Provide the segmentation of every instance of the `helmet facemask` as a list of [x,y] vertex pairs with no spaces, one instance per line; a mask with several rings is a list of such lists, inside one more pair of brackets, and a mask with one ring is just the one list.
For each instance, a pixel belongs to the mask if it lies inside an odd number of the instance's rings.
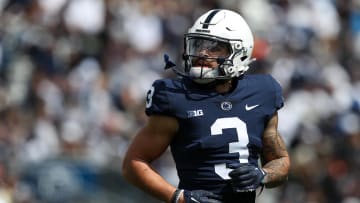
[[[185,74],[196,82],[205,84],[218,80],[225,80],[242,75],[249,67],[243,67],[243,63],[247,58],[245,49],[242,45],[241,40],[230,40],[212,36],[199,34],[185,34],[184,47],[185,51],[184,56]],[[213,63],[217,63],[217,67],[213,67]],[[210,63],[212,66],[209,67]]]

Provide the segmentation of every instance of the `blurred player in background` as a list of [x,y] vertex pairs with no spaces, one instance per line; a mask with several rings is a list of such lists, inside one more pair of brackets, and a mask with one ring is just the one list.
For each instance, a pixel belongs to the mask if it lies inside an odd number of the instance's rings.
[[[180,77],[176,79],[163,79],[155,81],[148,92],[146,104],[146,113],[149,117],[148,123],[139,131],[129,148],[123,164],[123,175],[132,183],[160,200],[167,202],[247,202],[251,203],[255,202],[257,187],[274,187],[286,182],[290,166],[289,156],[285,145],[277,130],[278,122],[278,116],[277,112],[283,105],[283,99],[280,85],[269,75],[249,75],[245,74],[253,60],[251,56],[254,44],[252,32],[247,24],[239,14],[228,10],[217,9],[208,11],[197,19],[184,38],[184,69],[177,67],[165,56],[166,68],[172,68]],[[169,145],[175,162],[180,182],[177,188],[170,184],[151,167],[151,163],[162,155]]]

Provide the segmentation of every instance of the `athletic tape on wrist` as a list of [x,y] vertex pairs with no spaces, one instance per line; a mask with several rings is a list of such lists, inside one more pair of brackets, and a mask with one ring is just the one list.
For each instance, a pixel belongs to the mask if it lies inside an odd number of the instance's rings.
[[184,191],[183,189],[176,189],[172,197],[171,202],[172,203],[178,203],[181,196]]

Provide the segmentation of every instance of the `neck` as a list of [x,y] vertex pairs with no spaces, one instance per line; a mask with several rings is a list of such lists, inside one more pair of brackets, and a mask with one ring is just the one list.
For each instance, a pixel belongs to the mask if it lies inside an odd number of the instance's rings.
[[231,92],[233,90],[234,82],[233,80],[229,80],[223,83],[220,83],[215,86],[215,91],[221,94],[225,94]]

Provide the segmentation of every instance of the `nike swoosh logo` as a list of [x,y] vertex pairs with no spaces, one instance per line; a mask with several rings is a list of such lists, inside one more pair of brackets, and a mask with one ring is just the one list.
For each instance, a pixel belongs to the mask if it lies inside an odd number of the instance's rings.
[[200,203],[199,201],[192,197],[191,196],[191,200],[195,202]]
[[259,106],[259,104],[251,106],[248,106],[247,103],[245,107],[246,111],[249,111]]

